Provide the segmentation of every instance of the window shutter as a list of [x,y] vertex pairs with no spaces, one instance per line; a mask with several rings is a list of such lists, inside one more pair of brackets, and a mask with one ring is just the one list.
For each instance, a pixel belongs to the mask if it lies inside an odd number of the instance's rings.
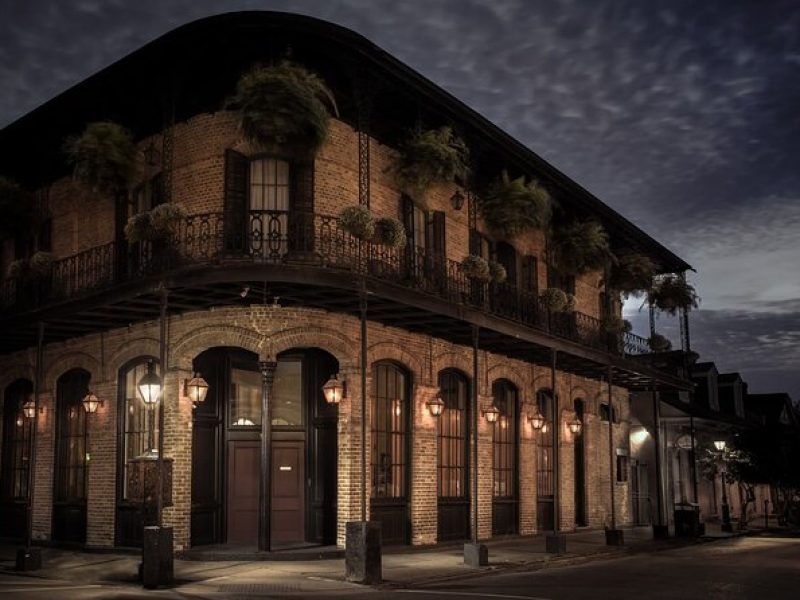
[[538,263],[537,256],[527,255],[522,257],[522,276],[521,285],[524,291],[538,296]]
[[293,163],[290,165],[289,180],[289,248],[295,251],[312,252],[314,247],[314,164],[313,160]]
[[432,238],[429,246],[432,250],[433,255],[437,263],[441,266],[445,265],[446,251],[445,216],[444,211],[434,211],[432,217]]
[[224,247],[227,252],[244,252],[247,226],[247,193],[248,171],[248,159],[243,155],[228,148],[225,152],[224,212]]
[[401,205],[402,219],[407,235],[407,248],[412,249],[413,251],[415,230],[414,223],[414,207],[412,199],[405,194],[401,196]]

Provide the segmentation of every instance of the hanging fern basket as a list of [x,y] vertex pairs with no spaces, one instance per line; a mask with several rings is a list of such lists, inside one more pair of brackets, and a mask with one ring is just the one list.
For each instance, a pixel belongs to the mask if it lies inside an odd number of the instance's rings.
[[652,351],[652,352],[657,353],[666,352],[671,351],[672,345],[669,339],[658,333],[654,333],[648,340],[648,345]]
[[486,283],[492,279],[492,273],[488,262],[482,257],[474,255],[468,255],[463,258],[459,265],[459,270],[469,279],[477,282]]
[[512,180],[505,171],[495,181],[491,183],[479,199],[479,211],[486,225],[492,235],[501,239],[510,239],[526,231],[546,228],[549,224],[552,212],[552,201],[548,191],[535,180],[527,181],[524,176]]
[[413,132],[399,147],[399,154],[396,162],[390,167],[398,187],[416,203],[421,206],[427,206],[426,195],[429,189],[435,185],[466,181],[469,173],[469,150],[464,141],[454,133],[451,127],[445,126],[440,128]]
[[226,101],[226,108],[237,111],[241,129],[248,140],[266,149],[277,149],[316,154],[327,139],[331,114],[339,115],[334,96],[322,78],[299,64],[285,60],[276,65],[270,66],[257,65],[240,77],[233,95]]
[[578,275],[602,268],[610,262],[612,255],[610,249],[608,235],[602,225],[594,221],[573,221],[556,229],[553,236],[553,249],[555,261],[561,271],[574,275]]
[[608,282],[610,288],[626,294],[639,294],[651,287],[655,271],[655,265],[649,257],[638,253],[629,253],[618,256],[612,263]]
[[404,248],[407,242],[407,236],[405,228],[399,220],[389,217],[384,218],[380,218],[375,221],[375,236],[378,243],[393,249],[400,249]]
[[674,316],[680,310],[690,310],[699,306],[699,298],[694,287],[683,278],[677,275],[668,275],[659,279],[648,293],[648,301],[661,311]]
[[362,240],[371,240],[375,234],[375,221],[371,212],[365,206],[359,205],[346,207],[339,213],[338,220],[339,228],[356,238]]
[[67,139],[64,148],[69,161],[73,167],[74,177],[94,191],[105,195],[114,196],[125,193],[130,185],[137,171],[137,150],[130,131],[117,123],[107,121],[88,123],[82,134]]

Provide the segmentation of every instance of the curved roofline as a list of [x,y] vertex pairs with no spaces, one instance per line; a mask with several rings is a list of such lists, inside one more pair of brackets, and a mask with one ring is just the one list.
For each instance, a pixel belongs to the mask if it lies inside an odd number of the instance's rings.
[[525,165],[540,178],[547,179],[562,189],[582,208],[597,215],[606,223],[611,223],[618,232],[637,244],[648,248],[651,253],[657,256],[665,271],[679,272],[693,269],[690,265],[583,187],[546,161],[529,148],[476,111],[360,34],[340,25],[309,16],[275,11],[240,11],[209,16],[182,25],[162,35],[69,88],[0,130],[0,153],[6,142],[29,128],[35,128],[38,120],[46,121],[51,111],[57,112],[59,106],[99,85],[121,68],[146,61],[161,49],[180,48],[184,41],[188,42],[193,34],[211,25],[217,33],[222,28],[265,27],[282,27],[308,30],[344,45],[378,68],[388,70],[400,80],[431,101],[438,109],[470,124],[491,143],[497,145],[503,153]]

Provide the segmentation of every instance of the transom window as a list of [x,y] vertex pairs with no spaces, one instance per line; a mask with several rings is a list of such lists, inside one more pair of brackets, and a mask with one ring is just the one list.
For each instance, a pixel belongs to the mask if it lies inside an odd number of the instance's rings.
[[453,498],[466,496],[467,450],[467,411],[469,392],[467,379],[459,373],[448,370],[440,373],[439,382],[441,397],[445,404],[444,410],[438,420],[438,497]]
[[375,399],[372,420],[372,451],[371,455],[372,493],[374,498],[393,498],[400,499],[406,497],[406,428],[408,405],[408,379],[404,371],[398,366],[392,363],[377,363],[374,368],[373,385]]

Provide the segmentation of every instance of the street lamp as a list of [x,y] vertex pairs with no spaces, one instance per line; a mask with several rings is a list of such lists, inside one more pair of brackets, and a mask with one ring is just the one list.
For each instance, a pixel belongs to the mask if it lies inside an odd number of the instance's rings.
[[158,402],[161,394],[162,383],[160,377],[154,372],[154,365],[151,360],[147,366],[147,372],[142,376],[137,385],[141,397],[144,403],[148,406],[155,406]]
[[23,405],[22,408],[25,418],[30,419],[34,418],[35,414],[35,402],[32,396],[30,396]]
[[[728,502],[726,486],[727,472],[722,470],[720,474],[721,479],[722,495],[722,504],[721,508],[722,512],[722,520],[721,529],[725,532],[732,532],[732,526],[730,518],[730,508]],[[724,453],[726,447],[726,443],[723,439],[719,441],[714,441],[714,445],[716,449],[720,454],[719,458],[723,467],[726,467]]]

